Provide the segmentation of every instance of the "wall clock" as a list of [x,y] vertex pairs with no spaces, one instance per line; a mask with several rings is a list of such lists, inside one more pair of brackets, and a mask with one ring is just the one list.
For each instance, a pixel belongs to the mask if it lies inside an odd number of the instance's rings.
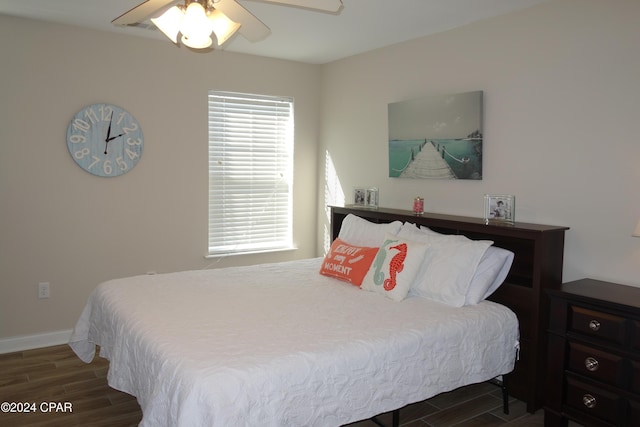
[[67,131],[67,146],[72,158],[83,169],[92,174],[103,177],[112,177],[121,175],[129,171],[136,166],[141,157],[143,149],[143,135],[141,127],[135,118],[124,109],[115,105],[102,103],[90,105],[77,112],[69,124]]

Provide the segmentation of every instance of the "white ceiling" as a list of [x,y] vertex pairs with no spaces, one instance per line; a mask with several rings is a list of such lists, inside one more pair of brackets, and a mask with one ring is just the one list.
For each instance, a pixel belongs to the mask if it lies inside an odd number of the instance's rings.
[[[251,43],[238,34],[223,46],[224,50],[316,64],[326,63],[367,51],[461,26],[480,20],[522,9],[549,0],[343,0],[343,10],[337,15],[254,0],[237,0],[271,29],[271,35],[259,42]],[[138,0],[0,0],[0,13],[22,17],[158,39],[171,44],[160,32],[136,28],[122,28],[112,25],[110,21],[143,2]]]

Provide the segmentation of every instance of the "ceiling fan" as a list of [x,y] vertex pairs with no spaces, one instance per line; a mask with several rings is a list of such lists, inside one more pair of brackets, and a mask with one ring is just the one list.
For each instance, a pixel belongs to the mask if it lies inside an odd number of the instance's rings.
[[[178,45],[178,34],[182,43],[191,48],[198,49],[208,48],[214,43],[210,35],[215,34],[216,45],[221,46],[237,32],[251,42],[257,42],[267,37],[271,32],[270,28],[235,0],[147,0],[113,20],[113,24],[119,26],[141,26],[148,19],[170,39]],[[342,0],[258,0],[263,2],[272,3],[330,13],[338,13],[343,8]]]

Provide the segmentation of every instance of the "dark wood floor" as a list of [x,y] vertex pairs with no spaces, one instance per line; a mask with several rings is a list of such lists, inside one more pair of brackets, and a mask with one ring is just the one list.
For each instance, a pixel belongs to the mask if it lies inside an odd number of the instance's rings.
[[[44,348],[0,355],[0,402],[35,403],[36,413],[0,413],[0,425],[25,427],[46,426],[136,426],[142,418],[141,410],[134,397],[110,388],[106,380],[108,365],[106,360],[98,358],[88,365],[79,360],[67,345]],[[401,426],[405,427],[524,426],[543,426],[542,410],[533,415],[526,413],[524,403],[512,399],[510,403],[510,415],[503,414],[500,388],[487,383],[462,388],[404,408],[400,413]],[[377,425],[371,421],[363,421],[349,425],[349,427],[372,427]],[[390,426],[392,416],[385,414],[378,418]],[[48,402],[53,402],[55,406],[49,409]]]

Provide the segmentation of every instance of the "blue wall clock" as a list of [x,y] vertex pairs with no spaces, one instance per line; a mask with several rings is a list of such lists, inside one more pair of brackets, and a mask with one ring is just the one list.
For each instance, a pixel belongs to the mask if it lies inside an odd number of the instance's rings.
[[141,158],[144,140],[142,130],[137,120],[128,112],[124,109],[115,105],[102,103],[90,105],[80,110],[73,118],[69,124],[67,131],[67,146],[72,158],[83,169],[91,174],[103,177],[112,177],[122,175],[135,167]]

